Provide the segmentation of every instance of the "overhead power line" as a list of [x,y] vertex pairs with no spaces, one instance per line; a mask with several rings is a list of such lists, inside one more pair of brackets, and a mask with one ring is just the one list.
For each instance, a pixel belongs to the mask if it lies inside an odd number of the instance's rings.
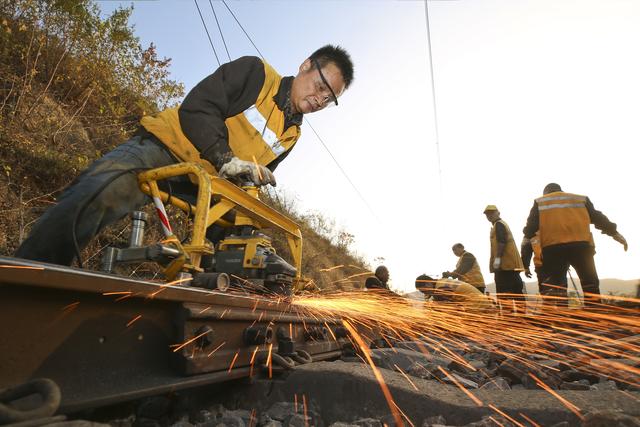
[[345,171],[327,146],[311,124],[309,120],[305,118],[306,123],[311,129],[321,144],[330,156],[343,175],[347,180],[362,201],[376,219],[376,220],[380,221],[378,217],[372,208]]
[[438,123],[437,108],[436,95],[433,62],[431,41],[430,24],[429,15],[428,0],[424,0],[425,10],[425,18],[427,38],[428,54],[431,81],[433,110],[434,116],[434,122],[436,143],[438,166],[438,168],[441,196],[443,191],[442,178],[441,157],[440,152]]
[[221,38],[227,54],[228,55],[229,61],[231,61],[231,57],[224,37],[220,24],[218,20],[217,15],[214,8],[211,0],[209,0],[209,3],[215,19]]
[[198,0],[194,0],[196,7],[208,38],[210,44],[215,56],[215,57],[219,67],[221,64],[211,38],[207,27],[197,1]]
[[244,33],[245,35],[256,50],[262,59],[265,60],[265,58],[244,28],[235,15],[231,9],[230,9],[225,0],[222,0],[223,3]]

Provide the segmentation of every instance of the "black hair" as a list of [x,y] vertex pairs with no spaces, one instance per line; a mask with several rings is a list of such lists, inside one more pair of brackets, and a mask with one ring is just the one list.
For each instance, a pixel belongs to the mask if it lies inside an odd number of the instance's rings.
[[317,61],[323,68],[327,63],[332,62],[338,67],[345,83],[345,89],[350,86],[354,78],[354,67],[349,53],[343,48],[337,45],[332,45],[328,44],[315,51],[309,58],[309,59]]
[[459,248],[463,250],[464,250],[464,245],[461,243],[457,243],[452,246],[452,249]]
[[383,271],[388,271],[387,267],[383,265],[381,265],[377,267],[374,274],[377,276],[377,275]]
[[563,191],[562,190],[559,184],[555,183],[550,183],[546,185],[543,190],[543,194],[546,194],[559,191]]
[[423,275],[418,276],[415,281],[415,285],[416,289],[425,288],[433,288],[436,281],[431,277],[425,274],[421,274]]

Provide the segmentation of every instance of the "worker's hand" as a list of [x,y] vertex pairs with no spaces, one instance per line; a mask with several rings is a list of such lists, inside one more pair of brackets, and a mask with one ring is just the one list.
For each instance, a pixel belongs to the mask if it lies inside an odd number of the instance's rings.
[[626,240],[620,233],[616,233],[613,237],[613,239],[623,245],[625,251],[629,250],[628,249],[628,244]]
[[493,262],[493,269],[496,270],[500,269],[501,262],[501,258],[500,257],[496,257]]
[[441,276],[443,277],[441,278],[447,278],[451,276],[451,273],[447,271],[443,271],[445,272],[442,272]]
[[238,177],[241,175],[245,175],[256,185],[260,186],[269,184],[276,187],[276,179],[269,169],[259,164],[238,159],[237,157],[233,157],[229,162],[225,164],[220,168],[219,175],[224,178],[231,178]]
[[526,268],[524,273],[527,278],[531,278],[532,276],[532,274],[529,268]]

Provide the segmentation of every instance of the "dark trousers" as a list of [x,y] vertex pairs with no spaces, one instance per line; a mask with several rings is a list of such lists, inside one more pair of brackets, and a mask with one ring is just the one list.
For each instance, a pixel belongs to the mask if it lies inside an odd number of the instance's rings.
[[[535,272],[537,277],[538,283],[538,289],[540,294],[544,295],[549,293],[552,288],[544,285],[547,283],[551,283],[549,279],[549,275],[545,269],[544,265],[539,267],[535,267]],[[566,274],[562,279],[561,285],[566,289],[567,285],[567,279]]]
[[575,269],[580,281],[584,293],[600,294],[599,284],[599,280],[595,265],[594,259],[595,249],[587,242],[574,242],[550,246],[543,248],[542,254],[544,262],[544,267],[549,277],[548,281],[552,286],[564,288],[564,295],[566,295],[566,289],[567,285],[566,276],[571,265]]
[[[138,136],[118,146],[88,167],[60,196],[57,204],[47,210],[32,227],[29,237],[21,244],[16,253],[17,257],[70,266],[75,256],[73,234],[75,218],[76,240],[81,251],[93,237],[105,227],[150,202],[150,198],[140,191],[138,186],[137,175],[141,170],[165,166],[175,163],[173,157],[163,148],[156,143]],[[85,205],[82,215],[78,215],[79,211]],[[135,168],[128,173],[124,171]]]
[[494,272],[494,276],[496,287],[496,291],[501,298],[500,294],[516,294],[514,295],[505,295],[504,298],[511,298],[509,299],[520,298],[516,295],[523,295],[523,282],[518,271],[504,270],[499,270]]

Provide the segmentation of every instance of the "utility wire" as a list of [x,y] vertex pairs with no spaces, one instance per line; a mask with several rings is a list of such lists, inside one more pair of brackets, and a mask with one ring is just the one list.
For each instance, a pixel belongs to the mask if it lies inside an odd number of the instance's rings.
[[432,94],[432,100],[434,116],[434,122],[437,154],[440,191],[441,197],[443,192],[442,173],[439,139],[439,135],[437,111],[436,95],[432,51],[429,15],[428,0],[424,0],[425,10],[425,18],[427,38],[428,54],[430,71]]
[[211,0],[209,0],[209,3],[215,19],[222,41],[229,59],[229,61],[231,61],[231,57],[224,37],[220,24],[218,20],[217,15],[214,8]]
[[219,67],[221,64],[211,38],[207,27],[197,1],[198,0],[194,0],[194,2],[198,11],[201,20],[203,25],[209,41],[214,53],[214,54]]
[[256,50],[262,59],[265,60],[265,58],[260,51],[246,31],[239,21],[236,17],[232,10],[230,9],[225,0],[221,0],[227,9],[231,14],[248,39]]
[[324,142],[320,136],[316,131],[307,118],[303,118],[307,124],[311,129],[321,144],[330,156],[343,175],[347,180],[374,217],[379,223],[380,220],[372,208],[345,171],[339,163],[328,147]]

